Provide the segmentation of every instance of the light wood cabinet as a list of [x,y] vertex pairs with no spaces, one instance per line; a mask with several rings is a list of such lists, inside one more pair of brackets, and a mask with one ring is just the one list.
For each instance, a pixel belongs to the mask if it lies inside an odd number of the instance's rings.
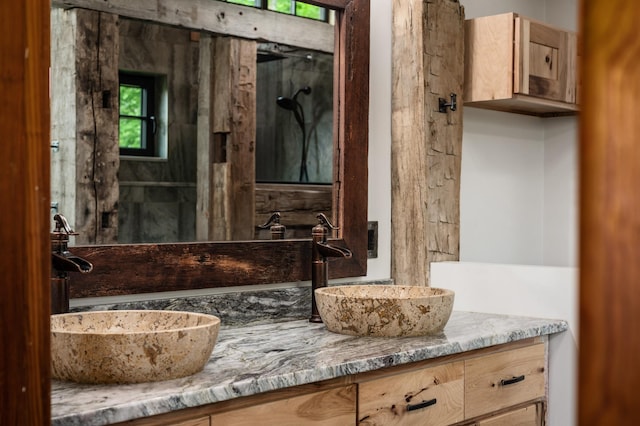
[[471,359],[465,361],[465,418],[472,418],[521,403],[545,396],[545,348],[543,344],[530,346]]
[[216,426],[220,425],[249,426],[259,425],[264,426],[295,426],[304,425],[341,426],[354,424],[356,416],[356,385],[351,385],[332,389],[251,406],[211,415],[211,425]]
[[575,32],[567,31],[512,13],[476,18],[465,21],[465,76],[464,105],[541,116],[550,116],[574,114],[578,111],[577,46],[577,36]]
[[412,371],[392,376],[359,383],[358,388],[358,417],[360,426],[371,425],[406,426],[412,425],[421,426],[426,425],[443,426],[455,423],[464,419],[464,362],[460,361],[439,366]]
[[430,426],[464,425],[469,426],[543,426],[545,422],[547,367],[547,339],[539,337],[464,353],[347,376],[323,382],[284,389],[137,420],[127,423],[132,426],[208,426],[231,425],[291,426],[308,425],[407,426],[411,425]]
[[539,426],[544,424],[543,421],[544,416],[541,404],[534,404],[521,408],[517,409],[482,420],[475,423],[476,426]]

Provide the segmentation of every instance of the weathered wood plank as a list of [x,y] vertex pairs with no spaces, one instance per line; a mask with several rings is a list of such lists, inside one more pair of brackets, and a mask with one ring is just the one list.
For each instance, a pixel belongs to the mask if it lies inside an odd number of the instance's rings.
[[65,8],[76,7],[106,12],[118,15],[222,34],[254,40],[267,40],[273,42],[327,52],[333,52],[334,44],[334,27],[319,21],[300,19],[294,16],[210,0],[191,0],[188,4],[180,0],[138,0],[134,2],[127,0],[52,0],[52,6]]
[[213,62],[213,38],[207,34],[202,34],[199,38],[198,85],[197,131],[197,158],[196,163],[197,175],[196,182],[197,188],[195,222],[196,220],[196,241],[202,241],[211,240],[210,231],[212,200],[212,179],[213,153],[212,149],[213,139],[213,110],[212,106]]
[[119,197],[118,172],[120,162],[118,140],[118,105],[119,101],[118,70],[118,48],[119,42],[117,21],[118,17],[112,14],[77,10],[76,63],[76,127],[77,131],[76,144],[76,210],[75,223],[71,223],[79,234],[75,241],[80,244],[92,243],[103,244],[117,242],[118,228],[117,206]]
[[[256,42],[218,36],[215,40],[214,69],[215,87],[213,91],[213,132],[225,134],[225,158],[216,161],[227,162],[229,170],[223,175],[228,178],[226,187],[222,188],[220,183],[211,183],[218,193],[215,197],[221,197],[229,200],[229,209],[215,209],[215,213],[220,214],[228,212],[228,216],[212,218],[214,229],[222,229],[215,221],[224,222],[228,226],[227,239],[240,240],[252,240],[254,231],[255,193],[255,155],[256,115],[257,47]],[[227,191],[226,196],[218,191]],[[216,237],[222,236],[216,231]]]
[[429,263],[433,261],[459,259],[459,195],[462,130],[462,112],[459,105],[457,111],[438,112],[439,98],[449,99],[450,93],[456,93],[461,99],[464,67],[464,11],[458,2],[450,0],[419,0],[405,1],[395,0],[393,6],[393,72],[392,117],[392,276],[399,284],[429,285]]

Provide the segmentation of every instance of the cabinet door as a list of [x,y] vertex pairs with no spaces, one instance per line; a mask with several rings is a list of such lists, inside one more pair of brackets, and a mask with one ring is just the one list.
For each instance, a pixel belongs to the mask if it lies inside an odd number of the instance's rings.
[[465,361],[465,418],[469,419],[475,417],[512,406],[545,397],[546,367],[544,343],[530,346],[506,351],[471,359]]
[[574,33],[558,29],[518,16],[515,19],[515,41],[514,46],[516,50],[515,57],[519,62],[514,71],[514,92],[567,103],[576,103],[576,97],[577,41]]
[[225,425],[234,426],[298,426],[303,425],[342,426],[355,424],[356,418],[356,385],[352,385],[303,395],[295,397],[271,402],[211,415],[211,426]]
[[461,421],[464,417],[463,401],[464,377],[464,362],[461,361],[440,366],[413,371],[360,383],[358,391],[358,413],[359,425],[369,425],[392,426],[400,425],[433,426],[446,425]]
[[532,405],[483,420],[476,422],[477,426],[543,426],[543,419],[542,404],[532,404]]

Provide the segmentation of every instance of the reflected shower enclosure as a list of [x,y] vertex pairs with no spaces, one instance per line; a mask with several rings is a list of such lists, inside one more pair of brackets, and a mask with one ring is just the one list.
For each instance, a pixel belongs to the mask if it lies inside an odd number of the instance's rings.
[[257,124],[256,147],[256,181],[272,183],[298,183],[331,184],[333,177],[333,55],[326,53],[310,51],[293,50],[276,55],[259,53],[257,79]]

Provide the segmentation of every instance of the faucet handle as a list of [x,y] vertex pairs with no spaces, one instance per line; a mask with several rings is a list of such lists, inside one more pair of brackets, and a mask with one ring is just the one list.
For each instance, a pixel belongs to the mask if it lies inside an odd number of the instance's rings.
[[318,225],[321,226],[326,227],[331,230],[337,230],[340,228],[331,224],[331,223],[324,213],[318,213],[316,217],[317,217],[318,221]]
[[340,228],[331,224],[326,215],[322,213],[317,214],[318,223],[312,229],[312,237],[319,241],[325,241],[331,229],[332,230],[336,230]]
[[79,235],[73,231],[69,225],[66,219],[63,215],[59,214],[55,214],[53,218],[56,224],[54,231],[54,233],[62,233],[63,231],[68,235]]
[[286,229],[286,227],[280,223],[281,216],[280,212],[276,211],[270,217],[265,224],[258,226],[262,229],[266,229],[269,227],[271,232],[271,236],[273,240],[279,239],[283,239]]

